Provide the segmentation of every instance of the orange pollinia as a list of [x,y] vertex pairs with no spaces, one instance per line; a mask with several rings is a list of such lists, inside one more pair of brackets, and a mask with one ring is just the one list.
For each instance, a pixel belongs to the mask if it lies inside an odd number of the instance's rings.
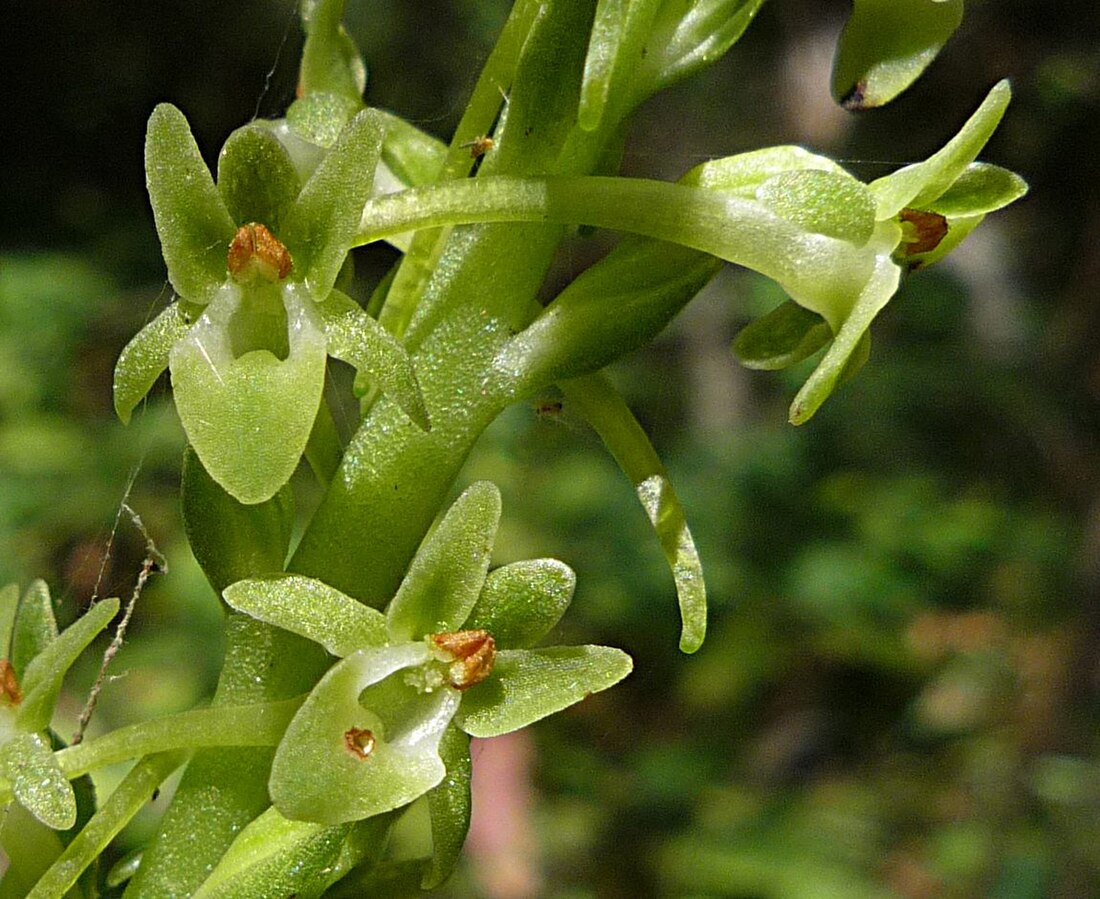
[[239,227],[230,243],[227,256],[227,269],[232,278],[240,283],[250,283],[258,278],[272,283],[283,280],[289,275],[293,265],[291,256],[285,245],[280,242],[264,224],[250,223]]
[[448,671],[448,680],[451,686],[459,690],[465,690],[483,681],[492,671],[496,655],[495,640],[486,630],[465,630],[455,632],[435,634],[430,638],[446,661],[451,662]]

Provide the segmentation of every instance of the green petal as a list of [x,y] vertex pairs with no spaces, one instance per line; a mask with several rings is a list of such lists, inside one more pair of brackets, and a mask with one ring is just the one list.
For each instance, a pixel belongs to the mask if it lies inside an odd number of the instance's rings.
[[445,731],[439,749],[447,773],[442,782],[427,793],[430,815],[433,851],[430,863],[421,880],[421,889],[430,890],[442,885],[452,874],[459,860],[469,827],[471,814],[471,788],[472,762],[470,754],[470,738],[452,724]]
[[779,370],[790,366],[810,356],[828,343],[832,335],[828,325],[820,315],[804,308],[793,301],[787,301],[766,315],[750,323],[737,334],[732,347],[742,365],[755,370]]
[[[459,693],[447,687],[423,695],[401,680],[400,670],[424,664],[430,656],[426,643],[414,643],[358,651],[337,663],[317,685],[290,724],[275,756],[269,785],[272,800],[281,813],[290,818],[332,824],[362,819],[404,806],[440,783],[446,772],[438,753],[440,741],[459,703]],[[371,732],[375,744],[364,758],[349,750],[345,736],[353,729]],[[365,688],[370,688],[364,698],[367,708],[358,700]]]
[[477,602],[463,626],[467,629],[481,629],[491,632],[499,648],[527,648],[537,643],[557,624],[571,602],[577,578],[571,568],[564,563],[553,559],[537,559],[516,562],[498,568],[489,573]]
[[449,509],[437,527],[426,539],[416,554],[402,583],[387,612],[387,621],[391,639],[395,641],[417,639],[430,634],[455,631],[462,627],[475,604],[484,584],[501,511],[500,491],[491,482],[477,482],[469,487]]
[[236,228],[194,140],[185,117],[175,106],[160,104],[149,119],[145,149],[147,186],[169,279],[178,294],[193,302],[204,304],[209,302],[226,276],[226,253]]
[[870,183],[869,188],[876,198],[877,208],[876,218],[881,221],[895,216],[905,207],[927,209],[952,186],[979,154],[994,132],[1003,116],[1011,97],[1011,90],[1007,81],[1002,81],[993,87],[979,108],[943,148],[925,161],[908,166]]
[[37,654],[26,667],[21,680],[24,699],[17,712],[17,725],[23,731],[41,731],[48,726],[61,689],[63,678],[80,654],[119,611],[119,601],[113,598],[99,601]]
[[253,617],[318,642],[331,654],[344,657],[360,648],[383,645],[386,641],[385,617],[378,611],[368,607],[320,581],[302,576],[286,574],[240,581],[223,590],[223,597],[230,606]]
[[576,703],[619,682],[631,672],[633,663],[627,654],[614,647],[590,646],[554,647],[548,649],[503,651],[497,654],[493,671],[486,680],[466,692],[456,722],[465,732],[476,737],[491,737],[517,730]]
[[288,820],[272,806],[246,826],[233,842],[214,870],[191,899],[242,899],[264,895],[294,896],[319,895],[332,881],[333,866],[340,854],[349,825],[334,827],[315,823]]
[[794,424],[802,424],[809,420],[819,407],[838,386],[874,318],[896,292],[900,279],[901,269],[887,254],[878,254],[873,274],[834,339],[832,345],[796,396],[790,408],[790,421]]
[[318,306],[328,344],[328,354],[351,364],[360,374],[381,387],[422,430],[430,430],[429,417],[411,359],[401,344],[351,298],[333,289],[326,302]]
[[159,376],[168,366],[170,349],[185,336],[191,324],[178,302],[169,306],[134,336],[122,351],[115,366],[113,392],[115,412],[124,424],[129,422],[133,410],[144,397]]
[[372,110],[364,110],[347,124],[333,148],[320,163],[302,190],[284,225],[284,240],[296,264],[291,278],[302,280],[315,300],[323,300],[329,293],[358,230],[364,205],[370,194],[382,143],[381,119]]
[[13,795],[35,818],[54,830],[67,830],[75,825],[77,812],[74,790],[63,774],[47,739],[38,733],[21,733],[0,747],[0,771],[11,782]]
[[1021,177],[1010,171],[995,165],[975,162],[966,168],[947,191],[936,199],[929,208],[949,218],[966,217],[988,213],[1007,206],[1027,193],[1028,185]]
[[334,146],[343,128],[363,107],[361,100],[352,100],[342,95],[325,92],[315,92],[295,100],[288,109],[286,121],[293,134],[302,140],[320,148],[328,149]]
[[255,124],[242,127],[231,134],[219,155],[217,186],[234,221],[239,224],[262,223],[277,235],[284,217],[296,199],[300,189],[300,184],[293,164],[285,148],[269,128]]
[[848,174],[842,167],[827,157],[812,153],[801,147],[789,145],[780,145],[708,161],[697,166],[680,178],[680,183],[733,194],[746,199],[755,199],[759,188],[769,179],[785,172],[818,170],[843,175]]
[[291,284],[279,292],[286,305],[289,351],[285,359],[279,359],[268,349],[253,349],[236,357],[231,336],[233,321],[241,306],[241,290],[228,283],[187,335],[171,351],[170,362],[176,405],[187,436],[210,476],[237,500],[248,505],[269,499],[289,480],[306,446],[321,399],[325,372],[325,339],[316,320],[312,302]]
[[10,661],[17,675],[22,679],[29,664],[57,638],[58,630],[47,583],[39,579],[32,582],[21,598],[13,621],[10,651]]
[[963,15],[963,0],[855,0],[853,12],[841,36],[833,74],[833,93],[839,103],[852,110],[872,108],[889,102],[916,80],[959,26]]

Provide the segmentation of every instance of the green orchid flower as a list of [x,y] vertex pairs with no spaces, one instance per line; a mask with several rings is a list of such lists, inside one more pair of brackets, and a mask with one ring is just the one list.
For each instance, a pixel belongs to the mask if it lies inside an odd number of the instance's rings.
[[687,175],[684,182],[752,198],[811,232],[844,239],[858,246],[868,262],[856,288],[834,291],[811,285],[806,289],[781,281],[793,299],[745,328],[736,338],[733,349],[747,367],[775,370],[797,363],[829,344],[828,350],[796,396],[789,411],[792,423],[800,424],[808,420],[837,386],[857,371],[869,355],[871,322],[896,292],[904,274],[944,258],[990,213],[1025,195],[1028,186],[1019,176],[999,167],[974,161],[1001,120],[1012,94],[1006,80],[998,83],[955,137],[932,157],[864,185],[831,160],[795,147],[777,147],[703,164]]
[[334,288],[371,191],[383,137],[381,116],[365,109],[349,120],[303,182],[286,148],[270,125],[258,122],[233,132],[220,154],[216,185],[180,111],[165,103],[150,118],[146,144],[147,184],[170,281],[179,298],[129,342],[116,365],[114,393],[116,411],[124,422],[164,369],[170,368],[177,409],[189,440],[212,477],[235,498],[248,505],[269,499],[287,482],[302,456],[320,408],[328,354],[352,364],[362,376],[391,394],[416,423],[427,430],[430,423],[412,365],[404,349],[351,299]]
[[569,567],[552,559],[512,563],[488,573],[490,553],[500,514],[500,497],[496,486],[483,481],[470,487],[454,504],[422,546],[384,615],[318,581],[292,574],[237,582],[224,591],[225,600],[237,610],[317,641],[339,659],[315,687],[290,724],[276,753],[269,786],[274,806],[287,818],[332,824],[358,820],[401,807],[430,791],[443,790],[448,794],[432,804],[434,829],[465,833],[463,814],[468,814],[468,736],[488,737],[514,731],[617,683],[632,670],[631,658],[619,650],[600,646],[531,648],[556,624],[571,600],[575,579]]

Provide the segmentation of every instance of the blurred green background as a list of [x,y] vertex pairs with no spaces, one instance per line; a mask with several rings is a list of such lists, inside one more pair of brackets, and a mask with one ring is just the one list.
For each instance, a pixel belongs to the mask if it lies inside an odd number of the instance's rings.
[[[516,406],[487,433],[463,477],[497,480],[506,500],[498,560],[554,554],[577,569],[580,587],[560,637],[621,645],[636,657],[636,673],[623,685],[503,746],[476,748],[483,790],[503,790],[477,825],[468,862],[444,895],[583,897],[1100,897],[1100,527],[1100,177],[1100,14],[1093,3],[968,2],[964,26],[920,82],[888,108],[851,117],[828,97],[829,64],[847,2],[772,0],[726,60],[648,103],[637,115],[624,170],[669,179],[701,160],[775,143],[800,143],[833,155],[866,179],[937,149],[1001,76],[1012,78],[1016,99],[984,157],[1022,173],[1032,185],[1030,197],[987,221],[947,264],[914,277],[875,325],[872,363],[800,430],[784,423],[800,375],[742,372],[727,349],[740,324],[779,301],[773,285],[740,271],[726,270],[655,344],[611,372],[665,457],[688,511],[708,576],[713,613],[709,641],[694,658],[679,655],[672,582],[630,487],[571,410]],[[128,596],[146,549],[122,502],[138,513],[171,568],[148,587],[97,717],[98,728],[189,706],[211,692],[220,661],[219,604],[188,556],[175,497],[183,438],[164,387],[125,429],[111,415],[111,368],[124,342],[170,298],[143,188],[143,124],[156,101],[169,100],[184,110],[209,161],[232,129],[253,116],[277,116],[292,98],[299,36],[293,2],[50,0],[9,12],[1,38],[8,110],[0,198],[0,583],[46,577],[66,620],[94,594]],[[503,0],[350,2],[349,22],[371,68],[367,99],[447,138],[508,7]],[[574,239],[562,250],[558,280],[590,261],[599,241]],[[364,292],[394,258],[385,249],[364,249],[356,258]],[[88,659],[69,705],[74,717],[96,661]]]

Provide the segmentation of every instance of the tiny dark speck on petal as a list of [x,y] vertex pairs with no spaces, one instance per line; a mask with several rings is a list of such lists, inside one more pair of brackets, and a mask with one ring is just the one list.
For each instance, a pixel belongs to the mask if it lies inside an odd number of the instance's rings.
[[867,82],[860,80],[852,89],[849,93],[840,100],[840,105],[848,111],[858,111],[867,108],[864,103]]

